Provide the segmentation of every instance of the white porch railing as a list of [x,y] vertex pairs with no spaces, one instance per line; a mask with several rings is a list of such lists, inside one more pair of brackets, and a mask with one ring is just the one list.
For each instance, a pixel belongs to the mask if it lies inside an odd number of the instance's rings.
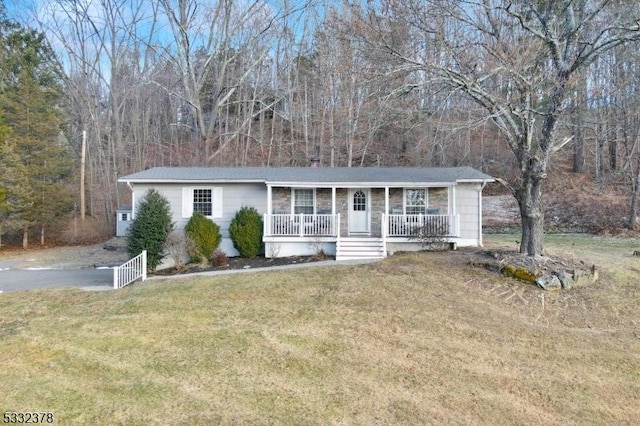
[[264,214],[264,220],[265,236],[297,236],[301,237],[310,236],[337,236],[339,228],[339,214],[332,215],[332,214]]
[[133,258],[122,265],[114,268],[113,281],[114,289],[122,288],[140,278],[143,282],[147,277],[147,251],[143,250],[141,254]]
[[385,233],[387,237],[408,237],[417,236],[418,230],[422,230],[421,235],[439,237],[459,237],[459,215],[383,215],[382,223],[384,224]]

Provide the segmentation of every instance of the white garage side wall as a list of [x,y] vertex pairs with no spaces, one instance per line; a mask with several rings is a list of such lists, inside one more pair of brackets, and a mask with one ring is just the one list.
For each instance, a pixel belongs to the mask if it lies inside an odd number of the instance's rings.
[[148,190],[153,188],[163,195],[169,202],[172,215],[172,220],[177,230],[182,230],[190,218],[182,217],[183,187],[196,188],[222,188],[222,217],[212,219],[220,228],[222,236],[222,241],[219,248],[231,257],[239,255],[232,242],[229,235],[229,229],[230,223],[238,210],[244,206],[253,207],[262,215],[267,212],[267,190],[265,184],[255,183],[193,184],[147,184],[135,183],[134,188],[134,197],[137,205],[145,196]]
[[469,246],[481,246],[481,232],[480,199],[481,184],[464,183],[456,185],[456,211],[460,219],[460,238],[457,243],[460,247]]

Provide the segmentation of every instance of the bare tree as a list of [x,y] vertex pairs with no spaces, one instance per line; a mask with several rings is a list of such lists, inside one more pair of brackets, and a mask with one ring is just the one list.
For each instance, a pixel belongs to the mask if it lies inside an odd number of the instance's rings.
[[63,0],[51,0],[45,3],[39,12],[38,20],[41,27],[46,29],[62,59],[67,86],[66,94],[69,100],[68,108],[70,113],[69,139],[79,141],[83,131],[87,132],[88,171],[90,210],[91,214],[105,217],[108,223],[113,221],[113,212],[122,198],[116,183],[118,175],[143,166],[142,154],[149,137],[149,109],[158,106],[156,102],[144,102],[151,92],[146,84],[156,59],[149,48],[153,43],[157,21],[157,5],[143,1],[109,0],[97,2],[79,2]]
[[211,161],[220,154],[227,144],[237,136],[239,128],[251,124],[251,120],[245,120],[241,123],[232,123],[228,114],[236,111],[240,103],[257,105],[251,100],[239,99],[244,94],[241,89],[268,55],[274,34],[273,25],[279,17],[261,1],[242,4],[229,0],[223,0],[210,4],[193,0],[162,0],[161,5],[171,28],[174,46],[164,46],[164,53],[176,66],[180,74],[183,99],[192,114],[199,138],[206,146],[206,158]]
[[[570,91],[576,81],[576,74],[608,50],[640,38],[637,4],[602,1],[543,1],[537,2],[488,0],[459,2],[447,1],[409,0],[401,2],[387,1],[376,11],[370,4],[363,22],[367,27],[376,31],[377,38],[368,41],[383,50],[397,63],[396,72],[411,74],[423,72],[430,76],[428,81],[420,80],[416,84],[444,85],[468,97],[483,108],[487,115],[498,128],[515,155],[519,176],[509,184],[519,204],[522,221],[521,252],[532,256],[543,254],[543,187],[551,157],[570,141],[570,137],[559,137],[557,130],[567,110]],[[410,24],[415,42],[412,49],[399,50],[394,47],[388,25],[391,20],[403,20]],[[434,61],[433,50],[441,52]]]

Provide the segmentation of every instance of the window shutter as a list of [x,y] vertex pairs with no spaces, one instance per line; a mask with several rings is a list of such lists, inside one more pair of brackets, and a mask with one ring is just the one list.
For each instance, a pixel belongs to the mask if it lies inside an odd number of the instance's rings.
[[193,213],[193,188],[187,187],[182,187],[182,218],[190,218]]
[[214,187],[213,190],[213,218],[221,218],[223,215],[223,187]]

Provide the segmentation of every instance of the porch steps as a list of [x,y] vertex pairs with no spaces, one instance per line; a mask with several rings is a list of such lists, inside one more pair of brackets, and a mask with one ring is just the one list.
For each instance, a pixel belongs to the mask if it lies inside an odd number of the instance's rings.
[[336,260],[374,259],[383,258],[385,257],[384,247],[382,238],[372,237],[350,237],[346,238],[340,238],[336,247]]

